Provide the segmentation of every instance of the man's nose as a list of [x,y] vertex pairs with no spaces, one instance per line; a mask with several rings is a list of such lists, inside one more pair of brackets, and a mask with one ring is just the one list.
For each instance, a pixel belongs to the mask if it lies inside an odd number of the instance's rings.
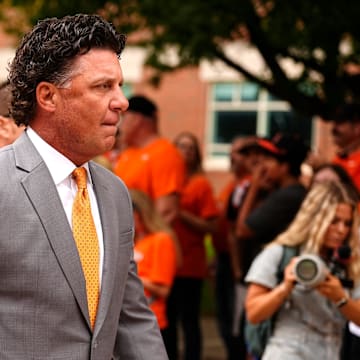
[[116,92],[113,99],[112,100],[110,105],[112,110],[123,112],[125,112],[127,109],[129,105],[129,103],[123,92],[121,88],[119,87],[116,91]]

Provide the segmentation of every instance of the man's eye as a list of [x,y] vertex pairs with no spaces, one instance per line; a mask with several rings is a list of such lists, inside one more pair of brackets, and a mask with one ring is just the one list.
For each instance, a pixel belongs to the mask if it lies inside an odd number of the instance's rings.
[[106,89],[110,88],[111,85],[107,83],[102,83],[104,84],[99,84],[98,87],[102,89]]

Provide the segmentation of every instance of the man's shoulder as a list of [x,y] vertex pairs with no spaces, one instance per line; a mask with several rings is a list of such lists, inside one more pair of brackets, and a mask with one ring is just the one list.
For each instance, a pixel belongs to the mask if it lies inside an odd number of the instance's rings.
[[184,171],[184,162],[183,158],[181,154],[174,144],[173,144],[167,139],[162,137],[157,139],[149,146],[144,151],[144,155],[146,154],[149,160],[153,166],[158,166],[177,169]]
[[167,154],[167,156],[180,156],[180,154],[175,145],[172,143],[167,139],[163,137],[160,137],[154,141],[147,147],[146,151],[154,155]]

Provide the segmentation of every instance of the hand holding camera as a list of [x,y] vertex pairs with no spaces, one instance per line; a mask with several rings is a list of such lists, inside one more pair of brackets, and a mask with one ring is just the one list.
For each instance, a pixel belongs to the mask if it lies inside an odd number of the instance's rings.
[[293,269],[296,281],[306,287],[311,288],[315,287],[324,281],[329,273],[337,277],[340,281],[343,287],[349,289],[353,287],[353,281],[347,277],[346,270],[346,265],[351,256],[351,250],[349,246],[345,245],[335,250],[330,259],[328,266],[319,256],[312,254],[303,254],[297,258]]

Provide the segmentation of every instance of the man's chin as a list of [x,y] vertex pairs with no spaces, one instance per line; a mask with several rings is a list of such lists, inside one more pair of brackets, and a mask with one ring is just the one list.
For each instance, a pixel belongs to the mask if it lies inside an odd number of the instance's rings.
[[107,149],[103,152],[108,151],[109,151],[114,147],[115,143],[115,135],[113,136],[108,136],[105,140],[104,144],[104,148]]

